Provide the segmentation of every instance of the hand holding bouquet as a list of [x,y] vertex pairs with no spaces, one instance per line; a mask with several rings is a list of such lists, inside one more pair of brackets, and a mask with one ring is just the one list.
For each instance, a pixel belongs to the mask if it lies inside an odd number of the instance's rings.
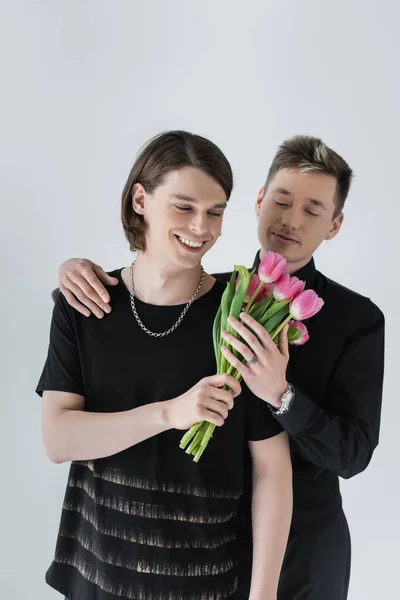
[[[278,335],[288,323],[288,343],[302,345],[309,339],[307,328],[301,321],[316,314],[323,307],[323,300],[312,290],[304,291],[305,283],[296,277],[285,274],[286,260],[277,253],[269,252],[262,258],[257,275],[254,271],[250,272],[244,266],[235,266],[230,280],[222,297],[220,306],[214,321],[213,332],[214,349],[218,374],[225,373],[233,375],[239,382],[242,378],[241,373],[227,359],[220,350],[225,345],[239,362],[246,363],[244,358],[221,334],[226,331],[247,345],[245,341],[228,322],[229,317],[239,318],[241,312],[245,311],[266,330],[273,342],[278,343]],[[215,425],[204,421],[194,425],[186,432],[179,446],[194,456],[195,463],[199,460],[214,432]]]

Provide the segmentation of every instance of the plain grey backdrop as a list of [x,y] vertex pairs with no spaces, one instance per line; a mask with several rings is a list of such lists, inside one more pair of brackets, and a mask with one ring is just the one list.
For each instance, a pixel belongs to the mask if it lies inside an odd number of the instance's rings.
[[400,44],[398,33],[400,10],[396,0],[209,1],[0,0],[1,109],[0,114],[1,180],[1,474],[0,596],[7,600],[49,600],[61,597],[44,584],[44,574],[52,558],[69,465],[54,466],[43,455],[40,433],[41,401],[33,392],[45,359],[52,306],[50,293],[56,284],[56,267],[69,256],[88,256],[109,270],[129,263],[132,259],[119,222],[120,194],[138,149],[148,138],[166,129],[183,128],[209,137],[221,147],[232,162],[236,186],[225,217],[223,236],[204,263],[210,271],[229,270],[234,263],[249,264],[257,248],[254,202],[277,146],[285,137],[300,133],[319,135],[351,164],[356,175],[346,207],[344,227],[336,240],[322,246],[316,256],[318,268],[332,278],[372,298],[385,312],[387,323],[386,375],[381,440],[368,471],[341,485],[353,539],[353,561],[350,600],[363,600],[394,597],[398,588],[399,502],[399,385],[398,381],[399,303],[399,234]]

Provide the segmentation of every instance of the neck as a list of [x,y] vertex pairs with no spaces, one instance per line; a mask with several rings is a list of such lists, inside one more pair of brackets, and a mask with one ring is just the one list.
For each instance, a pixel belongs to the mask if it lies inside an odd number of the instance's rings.
[[[306,265],[307,265],[312,258],[312,255],[309,256],[297,261],[289,261],[288,259],[285,271],[286,273],[291,274],[295,273],[301,269]],[[263,248],[261,248],[260,253],[260,257],[261,261],[262,259],[267,252],[267,250]]]
[[[133,272],[133,276],[135,297],[149,304],[158,305],[173,305],[182,304],[188,302],[196,290],[199,284],[201,276],[201,265],[199,264],[192,268],[183,268],[173,264],[155,260],[149,257],[147,253],[139,252],[138,253]],[[129,290],[129,267],[123,270],[122,277]],[[201,292],[205,286],[203,284]]]

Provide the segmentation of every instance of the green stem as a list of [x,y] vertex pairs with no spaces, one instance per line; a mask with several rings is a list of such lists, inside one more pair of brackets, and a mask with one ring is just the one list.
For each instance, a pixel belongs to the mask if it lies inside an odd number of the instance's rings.
[[200,427],[201,427],[201,422],[198,423],[193,425],[184,435],[181,440],[180,444],[180,448],[185,449],[185,448],[195,435]]
[[[205,449],[208,443],[212,436],[215,429],[215,425],[204,421],[204,425],[202,432],[202,437],[196,445],[194,442],[191,448],[190,454],[196,456],[202,448]],[[202,451],[200,455],[198,458],[200,458]]]
[[206,448],[206,446],[200,446],[200,447],[195,455],[193,459],[193,461],[197,463],[202,455]]
[[206,447],[214,432],[216,426],[214,424],[210,423],[208,423],[208,425],[203,437],[201,441],[201,446]]
[[251,297],[249,302],[247,304],[245,311],[245,313],[248,313],[250,310],[254,301],[262,287],[264,286],[264,283],[262,282],[261,281],[259,285]]
[[189,446],[186,450],[187,455],[188,454],[192,454],[193,451],[196,447],[201,441],[205,432],[207,424],[205,421],[203,421],[200,428],[198,430],[193,440]]

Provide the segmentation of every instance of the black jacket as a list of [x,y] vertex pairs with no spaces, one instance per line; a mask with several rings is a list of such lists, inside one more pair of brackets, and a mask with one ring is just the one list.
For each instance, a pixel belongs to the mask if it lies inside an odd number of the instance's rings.
[[[304,529],[319,528],[326,521],[335,518],[341,510],[341,499],[338,477],[349,478],[362,472],[368,465],[379,440],[384,364],[384,317],[379,308],[368,299],[332,281],[316,270],[313,259],[295,275],[306,281],[306,288],[314,289],[326,303],[317,315],[305,322],[311,338],[304,346],[291,346],[287,379],[295,388],[295,398],[289,412],[277,418],[290,437],[293,468],[294,504],[292,527],[299,532]],[[230,272],[215,276],[224,281],[229,280]],[[244,505],[249,504],[250,492],[244,497]],[[253,266],[259,267],[258,253]]]

